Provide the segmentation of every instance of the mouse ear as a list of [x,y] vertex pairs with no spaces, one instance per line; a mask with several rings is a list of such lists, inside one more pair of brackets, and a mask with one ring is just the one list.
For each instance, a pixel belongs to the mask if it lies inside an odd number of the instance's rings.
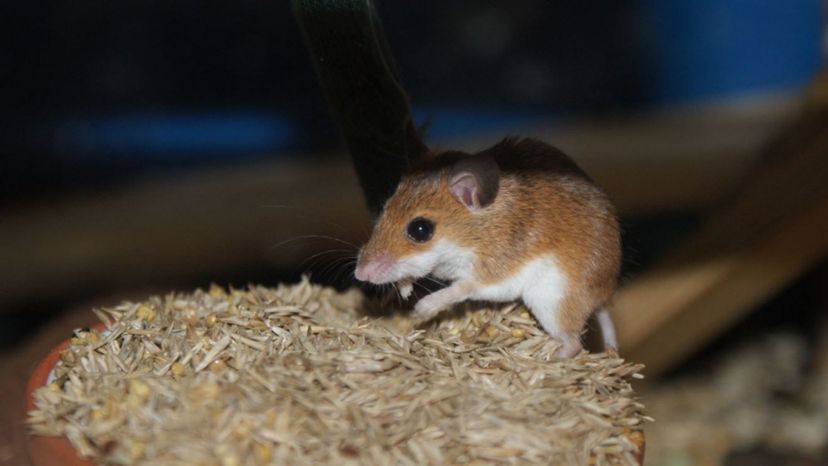
[[477,156],[463,157],[452,166],[449,174],[448,185],[451,194],[470,210],[477,210],[485,207],[493,202],[497,194],[499,186],[500,172],[499,168],[492,156]]

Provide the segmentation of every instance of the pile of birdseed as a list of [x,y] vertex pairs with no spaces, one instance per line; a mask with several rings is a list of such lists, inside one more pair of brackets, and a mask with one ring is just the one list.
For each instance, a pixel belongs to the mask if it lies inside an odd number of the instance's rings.
[[419,329],[406,316],[366,317],[364,296],[358,291],[341,293],[303,281],[297,285],[225,291],[217,286],[190,294],[173,294],[95,311],[107,328],[103,331],[79,331],[62,354],[51,383],[35,392],[36,409],[28,414],[34,434],[66,436],[82,456],[107,464],[446,464],[453,463],[635,464],[641,425],[648,420],[628,383],[642,368],[608,354],[583,354],[569,361],[554,358],[557,343],[540,330],[529,313],[518,305],[459,313]]

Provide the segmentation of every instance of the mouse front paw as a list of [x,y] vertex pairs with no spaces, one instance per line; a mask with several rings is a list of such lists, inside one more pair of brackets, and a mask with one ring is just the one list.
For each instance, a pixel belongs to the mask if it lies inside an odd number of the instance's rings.
[[422,298],[416,303],[412,317],[417,320],[426,321],[431,319],[437,315],[444,307],[442,302],[437,295],[431,294]]
[[404,280],[400,282],[399,287],[399,291],[402,298],[406,300],[410,297],[413,291],[413,281]]

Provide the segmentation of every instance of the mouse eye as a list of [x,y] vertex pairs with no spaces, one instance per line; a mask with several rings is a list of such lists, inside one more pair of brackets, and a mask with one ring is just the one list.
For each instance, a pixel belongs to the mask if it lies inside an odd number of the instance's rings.
[[419,243],[423,243],[429,241],[433,235],[435,226],[434,223],[427,219],[421,217],[417,217],[408,224],[406,231],[409,238],[413,241]]

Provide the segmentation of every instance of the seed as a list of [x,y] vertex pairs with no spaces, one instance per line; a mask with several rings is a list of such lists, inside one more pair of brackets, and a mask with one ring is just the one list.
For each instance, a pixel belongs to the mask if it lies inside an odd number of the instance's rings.
[[144,443],[138,441],[134,441],[129,446],[129,456],[131,460],[136,461],[144,455],[146,447]]
[[218,298],[223,296],[226,294],[224,289],[220,286],[216,284],[211,284],[208,293],[212,298]]
[[175,362],[170,368],[170,371],[174,377],[179,377],[183,375],[185,371],[185,366],[179,362]]
[[256,459],[258,464],[262,464],[271,462],[272,456],[272,447],[268,444],[263,444],[256,442],[253,446],[254,455]]
[[249,426],[246,423],[242,422],[234,429],[233,434],[234,438],[239,441],[245,440],[249,438],[251,434]]
[[222,456],[221,461],[222,466],[240,466],[241,462],[238,455],[230,453]]
[[141,305],[136,312],[136,316],[140,319],[149,322],[153,321],[155,319],[156,313],[153,309],[145,305]]
[[60,359],[66,364],[71,365],[75,363],[76,359],[75,353],[72,350],[68,349],[60,353]]
[[264,414],[264,424],[267,425],[272,425],[275,421],[277,419],[278,413],[276,409],[274,408],[269,408]]
[[201,399],[210,400],[214,399],[219,395],[220,391],[218,384],[214,383],[207,383],[196,387],[193,391],[193,396],[197,399]]
[[145,383],[138,379],[130,379],[128,386],[128,392],[130,395],[134,395],[140,398],[145,399],[150,395],[152,391],[150,387]]
[[190,308],[189,308],[184,311],[183,316],[183,320],[187,323],[191,325],[195,325],[197,322],[198,318],[197,313],[194,309]]
[[227,365],[226,364],[223,360],[217,359],[211,363],[209,367],[212,372],[216,373],[220,373],[226,370],[227,369]]
[[92,420],[101,420],[105,417],[103,412],[101,408],[96,408],[91,411],[90,416]]

